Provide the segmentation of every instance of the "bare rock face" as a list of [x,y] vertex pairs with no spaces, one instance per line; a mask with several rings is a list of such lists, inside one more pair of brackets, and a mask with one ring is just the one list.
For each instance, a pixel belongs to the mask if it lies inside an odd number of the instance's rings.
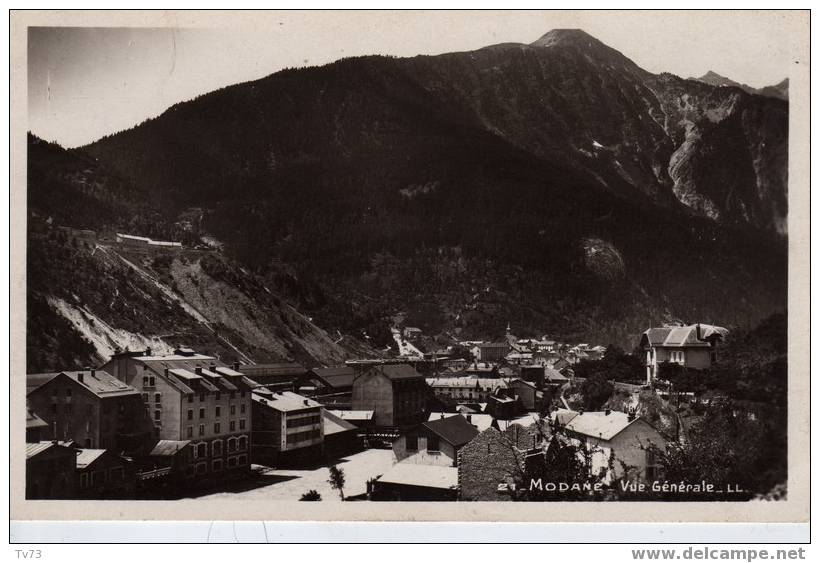
[[626,271],[624,259],[618,250],[612,243],[599,238],[586,238],[582,240],[582,246],[584,254],[584,263],[588,270],[598,277],[608,281],[614,281],[624,278]]

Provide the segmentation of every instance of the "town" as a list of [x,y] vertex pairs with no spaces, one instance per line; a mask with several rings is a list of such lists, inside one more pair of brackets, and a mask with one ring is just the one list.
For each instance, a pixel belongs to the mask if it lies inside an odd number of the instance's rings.
[[[26,375],[26,497],[32,499],[174,499],[234,495],[250,499],[303,500],[472,501],[610,499],[629,491],[660,490],[665,475],[664,454],[688,440],[681,405],[719,403],[726,395],[676,390],[665,374],[682,370],[694,375],[719,363],[721,344],[730,331],[699,322],[647,328],[631,356],[614,347],[562,342],[550,337],[517,338],[507,326],[506,337],[497,341],[465,341],[424,353],[422,329],[408,326],[391,327],[400,352],[393,358],[351,360],[336,366],[305,366],[295,362],[262,364],[228,362],[186,347],[159,354],[150,349],[117,351],[103,364],[85,369]],[[618,363],[631,362],[633,369],[621,378]],[[754,408],[742,415],[754,419]]]

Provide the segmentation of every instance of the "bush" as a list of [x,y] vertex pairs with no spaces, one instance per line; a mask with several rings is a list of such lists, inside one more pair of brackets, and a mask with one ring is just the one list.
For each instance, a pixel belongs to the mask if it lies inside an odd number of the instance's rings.
[[314,490],[310,490],[300,496],[300,501],[321,501],[322,499],[321,494]]

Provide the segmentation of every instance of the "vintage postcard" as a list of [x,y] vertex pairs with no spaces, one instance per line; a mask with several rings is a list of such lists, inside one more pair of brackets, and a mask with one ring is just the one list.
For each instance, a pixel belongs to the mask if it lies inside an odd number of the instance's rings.
[[807,522],[809,502],[809,205],[809,11],[528,11],[32,12],[11,12],[12,291],[11,420],[12,519],[111,519],[762,522]]

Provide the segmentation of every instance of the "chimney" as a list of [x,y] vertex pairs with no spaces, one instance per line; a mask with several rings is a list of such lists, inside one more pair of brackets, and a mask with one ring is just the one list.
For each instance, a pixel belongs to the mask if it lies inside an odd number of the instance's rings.
[[442,413],[444,412],[440,413],[440,419],[444,419],[444,413]]
[[238,363],[240,362],[235,362],[234,361],[233,366],[234,371],[239,371],[240,364]]
[[628,411],[628,421],[633,421],[636,417],[636,413],[634,408],[630,408]]
[[97,378],[95,369],[91,369],[90,372],[91,377]]
[[609,416],[611,413],[611,409],[606,409],[605,412],[605,416]]
[[308,399],[304,399],[303,401],[304,405],[308,406],[309,404],[309,403]]
[[469,423],[473,422],[472,421],[472,419],[471,414],[467,414],[466,418]]
[[164,369],[164,374],[167,378],[169,374],[169,368],[166,366]]
[[152,349],[149,347],[148,346],[145,350],[144,355],[147,356],[151,356],[152,354]]
[[197,375],[201,375],[202,371],[202,370],[201,366],[196,366],[195,368],[195,372]]
[[82,372],[78,372],[78,381],[81,383],[85,382],[84,381],[84,373]]

